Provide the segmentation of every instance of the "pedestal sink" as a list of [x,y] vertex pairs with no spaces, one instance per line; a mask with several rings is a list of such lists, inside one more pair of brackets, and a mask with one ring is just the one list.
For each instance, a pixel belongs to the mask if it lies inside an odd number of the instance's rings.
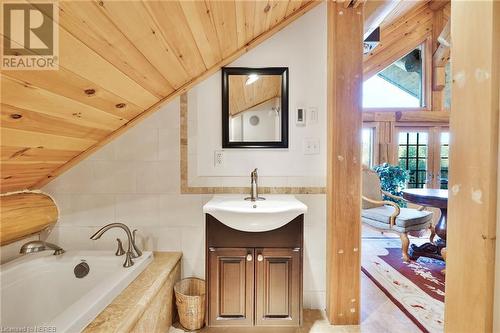
[[262,232],[276,229],[285,225],[298,216],[307,212],[307,206],[298,200],[292,195],[264,195],[266,200],[256,201],[244,201],[245,195],[215,195],[209,202],[204,205],[203,210],[204,214],[210,214],[222,223],[229,227],[240,231],[251,232]]

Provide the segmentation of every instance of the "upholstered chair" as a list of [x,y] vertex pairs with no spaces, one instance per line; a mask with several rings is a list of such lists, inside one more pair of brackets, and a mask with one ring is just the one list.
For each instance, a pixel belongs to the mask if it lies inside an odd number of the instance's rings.
[[410,258],[408,253],[409,245],[409,241],[408,234],[422,234],[427,229],[431,230],[430,242],[432,242],[435,234],[432,222],[432,212],[423,210],[425,207],[419,206],[418,209],[410,208],[401,208],[399,205],[392,201],[383,200],[383,195],[402,201],[406,201],[405,199],[382,190],[378,174],[374,171],[367,168],[363,168],[362,209],[362,222],[366,225],[371,227],[381,232],[391,232],[399,235],[402,243],[402,257],[405,262],[409,262]]

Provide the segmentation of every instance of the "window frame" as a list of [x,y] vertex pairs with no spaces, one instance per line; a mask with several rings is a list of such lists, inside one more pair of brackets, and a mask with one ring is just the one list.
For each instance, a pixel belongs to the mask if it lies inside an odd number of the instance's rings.
[[[406,144],[407,150],[407,165],[410,160],[415,160],[416,168],[417,176],[416,174],[417,180],[414,188],[420,188],[419,185],[421,184],[423,188],[428,188],[432,181],[430,177],[431,173],[430,171],[433,166],[432,160],[431,151],[433,147],[431,146],[432,140],[431,138],[432,134],[428,128],[424,127],[415,127],[411,128],[406,127],[402,128],[398,128],[397,134],[394,139],[396,146],[395,159],[396,157],[396,165],[400,165],[399,146],[400,148],[399,137],[401,133],[413,132],[414,133],[427,133],[427,143],[424,145],[427,147],[427,153],[425,157],[426,165],[425,170],[419,170],[418,166],[420,158],[418,154],[419,146],[425,146],[422,144],[416,144],[416,156],[412,158],[408,157],[409,153],[409,143]],[[425,171],[423,180],[420,182],[418,182],[418,171]]]
[[[424,107],[386,107],[382,108],[372,107],[362,107],[362,111],[371,112],[380,112],[411,111],[432,111],[432,42],[432,38],[430,35],[419,41],[415,46],[410,49],[400,53],[400,57],[398,59],[404,56],[419,46],[422,46],[422,64],[423,68],[422,79],[422,99],[424,103]],[[392,64],[392,62],[383,68],[384,69]],[[369,77],[363,79],[363,83],[367,79],[371,78]],[[378,71],[377,73],[373,75],[378,75]]]
[[[372,131],[372,154],[371,159],[373,164],[367,167],[371,168],[374,166],[379,164],[379,123],[375,122],[363,122],[362,129],[371,129]],[[363,143],[361,140],[361,148],[363,148]]]
[[399,133],[402,132],[415,131],[428,132],[428,146],[426,188],[440,188],[440,155],[441,143],[440,138],[441,132],[449,132],[449,124],[445,123],[435,123],[431,125],[428,123],[400,123],[395,125],[395,128],[392,140],[392,153],[393,159],[390,163],[399,165],[399,156],[398,152],[399,142]]

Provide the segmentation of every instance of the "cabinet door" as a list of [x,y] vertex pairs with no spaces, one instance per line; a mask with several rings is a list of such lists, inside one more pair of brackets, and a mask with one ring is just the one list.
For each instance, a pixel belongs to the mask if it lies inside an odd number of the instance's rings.
[[301,324],[302,303],[301,290],[302,270],[300,265],[301,261],[301,253],[300,249],[263,248],[255,250],[256,254],[256,313],[255,324],[263,326],[297,326]]
[[253,325],[254,305],[254,250],[242,248],[217,248],[209,250],[209,325],[212,326],[249,326]]

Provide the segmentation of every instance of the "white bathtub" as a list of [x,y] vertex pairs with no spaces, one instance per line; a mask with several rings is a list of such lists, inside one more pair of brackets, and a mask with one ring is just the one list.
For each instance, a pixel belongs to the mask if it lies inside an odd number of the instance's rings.
[[[134,266],[127,268],[123,268],[124,256],[115,256],[113,252],[107,251],[70,251],[58,256],[52,255],[52,251],[45,251],[40,253],[27,255],[0,266],[1,304],[0,331],[33,332],[33,328],[37,327],[43,329],[34,332],[80,332],[138,276],[153,259],[153,254],[145,251],[140,258],[134,259]],[[83,260],[90,266],[89,274],[82,278],[75,278],[74,267]]]

